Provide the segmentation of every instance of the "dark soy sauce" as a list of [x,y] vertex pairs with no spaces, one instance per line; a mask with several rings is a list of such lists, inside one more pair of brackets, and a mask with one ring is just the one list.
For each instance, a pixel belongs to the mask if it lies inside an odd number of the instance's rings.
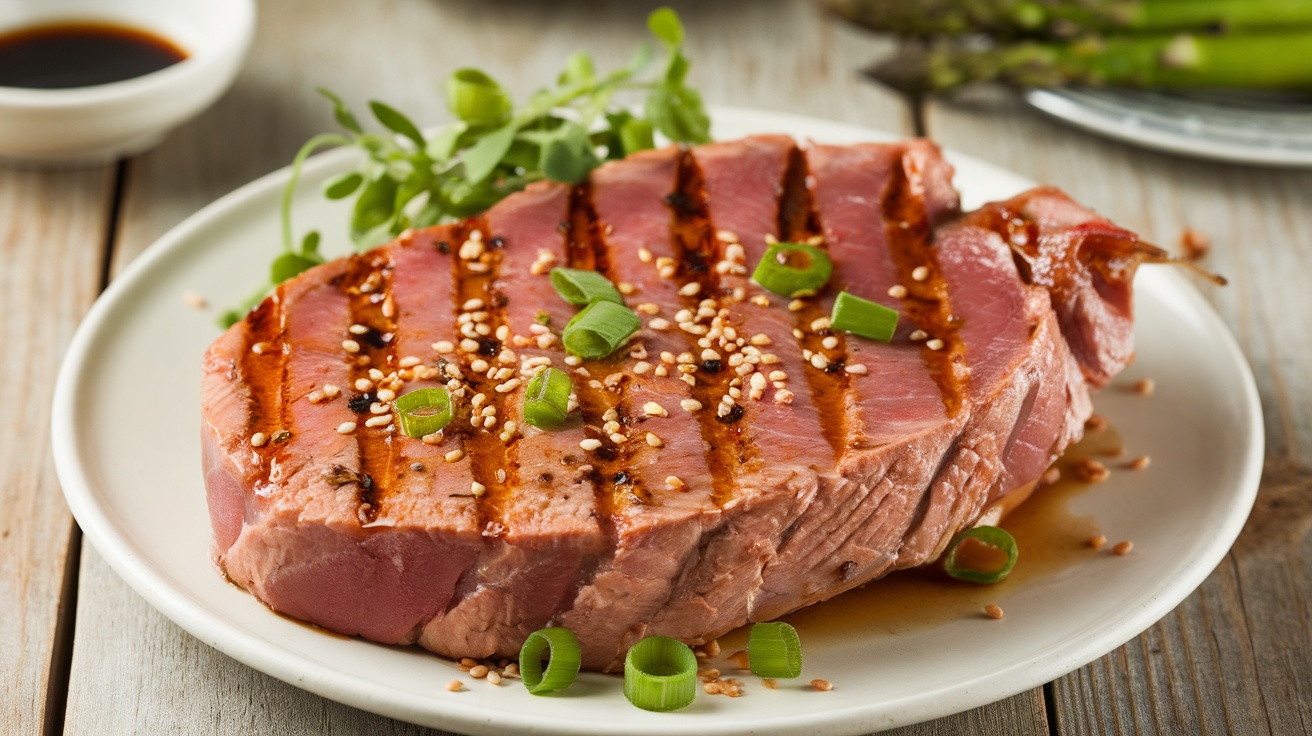
[[93,86],[139,77],[175,64],[185,59],[188,55],[172,42],[151,33],[128,27],[103,23],[78,22],[34,26],[0,33],[0,86],[37,89],[57,89]]

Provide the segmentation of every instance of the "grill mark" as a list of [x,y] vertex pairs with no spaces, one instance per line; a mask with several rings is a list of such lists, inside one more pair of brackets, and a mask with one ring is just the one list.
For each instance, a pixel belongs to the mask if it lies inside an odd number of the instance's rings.
[[[681,256],[676,278],[683,284],[693,280],[701,285],[699,296],[683,297],[684,306],[697,313],[705,296],[713,296],[717,302],[716,309],[725,324],[738,329],[742,322],[732,314],[731,305],[746,296],[741,290],[725,288],[714,266],[724,258],[724,244],[717,239],[708,213],[708,197],[701,168],[689,149],[680,151],[677,163],[676,190],[667,200],[672,213],[672,229],[674,244]],[[705,459],[712,476],[712,495],[717,507],[721,507],[738,493],[736,477],[760,466],[762,461],[758,450],[749,438],[741,404],[749,400],[745,390],[726,416],[717,414],[723,397],[728,395],[730,387],[744,388],[742,379],[727,367],[729,353],[712,339],[709,346],[721,354],[722,362],[717,371],[711,373],[705,365],[694,374],[696,385],[692,386],[692,397],[704,406],[696,413],[704,444],[708,448]],[[699,336],[680,330],[686,336],[690,351],[701,365],[700,357],[703,349]]]
[[[351,372],[352,386],[342,388],[358,405],[364,403],[359,397],[368,396],[370,406],[377,401],[378,384],[383,383],[395,371],[394,338],[394,322],[388,314],[393,309],[383,304],[390,304],[390,262],[381,250],[351,257],[350,267],[338,285],[348,298],[352,326],[359,323],[370,330],[360,335],[348,332],[341,338],[354,340],[360,349],[353,361]],[[369,427],[364,423],[371,417],[389,414],[375,414],[367,408],[358,415],[356,433],[359,457],[358,501],[361,521],[368,524],[379,517],[380,500],[393,485],[394,443],[398,427],[393,423],[377,427]],[[361,392],[354,386],[358,379],[368,379],[376,385],[367,392]]]
[[[470,365],[480,358],[495,367],[500,367],[497,356],[503,347],[495,335],[498,327],[504,324],[503,301],[495,295],[493,288],[501,258],[501,248],[491,247],[493,238],[484,219],[474,218],[454,227],[451,233],[453,292],[453,312],[458,322],[464,304],[472,299],[480,299],[485,307],[481,310],[488,313],[486,335],[465,331],[464,326],[457,330],[458,352],[462,359],[460,368],[467,397],[460,397],[458,387],[455,398],[460,398],[458,412],[446,431],[458,436],[465,455],[470,458],[472,481],[485,487],[482,496],[475,496],[479,525],[485,536],[501,536],[506,530],[503,511],[507,495],[512,489],[509,474],[499,481],[496,470],[507,468],[507,444],[498,437],[508,416],[506,394],[497,392],[495,386],[514,377],[514,373],[501,380],[489,379],[486,373],[475,373]],[[482,252],[473,258],[464,249],[476,230],[483,245]],[[486,418],[480,416],[477,427],[471,422],[475,411],[482,413],[489,406],[495,410],[495,420],[490,427],[485,427]],[[472,353],[465,349],[466,338],[478,344]],[[473,399],[480,393],[484,395],[484,401],[475,409]]]
[[[590,437],[602,441],[602,447],[590,454],[578,448],[579,457],[588,459],[569,471],[589,475],[596,504],[597,518],[609,549],[615,549],[614,513],[616,488],[607,480],[622,471],[631,453],[625,445],[615,446],[601,429],[606,411],[614,408],[624,416],[626,412],[622,393],[617,395],[605,389],[604,382],[598,389],[599,373],[603,377],[623,370],[623,351],[614,356],[591,362],[592,368],[576,367],[571,371],[575,394],[579,402],[578,411]],[[570,194],[566,251],[568,268],[584,270],[595,270],[614,280],[609,270],[609,260],[598,230],[598,222],[591,199],[591,185],[586,182],[573,188]],[[592,560],[592,566],[581,574],[580,587],[591,581],[596,570],[597,560]],[[564,325],[554,325],[553,331],[563,332]],[[566,605],[574,599],[571,595]]]
[[[909,151],[904,150],[900,166],[894,167],[893,177],[881,200],[887,245],[901,284],[907,289],[907,296],[903,301],[902,314],[932,338],[943,339],[944,345],[940,351],[922,347],[922,360],[939,388],[947,415],[954,418],[963,408],[967,382],[965,345],[959,334],[961,319],[952,313],[946,280],[942,276],[932,243],[933,234],[924,197],[919,195],[907,167],[915,163]],[[919,266],[928,269],[928,277],[918,282],[912,275]]]
[[[830,317],[823,300],[809,298],[800,300],[802,308],[795,313],[794,329],[802,331],[802,338],[798,340],[798,350],[825,355],[836,370],[821,370],[808,365],[802,370],[817,409],[823,436],[833,449],[835,457],[841,458],[845,451],[848,423],[846,395],[851,386],[851,380],[843,369],[842,357],[847,354],[847,339],[844,334],[826,329],[814,330],[810,327],[816,320]],[[787,242],[807,242],[827,251],[813,195],[806,183],[809,172],[805,154],[799,147],[793,147],[784,177],[779,216],[780,237]],[[831,349],[823,348],[822,341],[830,335],[837,339],[837,345]],[[841,285],[830,287],[836,292]]]
[[[288,427],[287,396],[289,389],[287,374],[287,355],[284,349],[284,331],[281,292],[281,288],[276,295],[261,302],[245,319],[245,340],[237,364],[238,373],[249,391],[249,411],[245,436],[261,431],[270,434],[274,431]],[[261,459],[260,482],[267,482],[272,466],[271,460],[278,456],[279,448],[275,443],[269,442],[255,450]],[[259,355],[253,351],[253,346],[264,343],[270,347]],[[268,354],[275,349],[277,354],[276,358]]]

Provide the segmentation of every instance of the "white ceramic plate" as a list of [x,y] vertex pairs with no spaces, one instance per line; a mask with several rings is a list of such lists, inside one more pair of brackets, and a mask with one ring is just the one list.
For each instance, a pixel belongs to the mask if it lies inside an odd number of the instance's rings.
[[[1107,557],[1026,586],[1003,601],[1008,617],[1000,623],[973,616],[895,634],[876,630],[807,647],[803,681],[824,676],[837,685],[827,694],[794,685],[770,692],[757,685],[742,699],[703,696],[685,711],[657,716],[629,706],[616,678],[587,673],[561,697],[533,697],[517,686],[448,692],[443,687],[459,673],[453,664],[419,651],[330,636],[276,615],[220,577],[210,560],[210,532],[198,455],[200,355],[217,334],[213,312],[185,307],[182,294],[195,290],[217,305],[233,304],[248,292],[278,246],[277,198],[287,177],[285,170],[261,179],[216,202],[174,229],[133,262],[98,301],[75,336],[59,378],[54,407],[54,451],[68,503],[91,543],[145,599],[198,638],[236,659],[294,685],[356,707],[430,726],[471,733],[630,734],[856,734],[965,710],[1035,687],[1096,658],[1129,640],[1171,610],[1209,574],[1234,541],[1254,500],[1262,459],[1262,424],[1255,386],[1242,355],[1214,311],[1179,275],[1165,268],[1147,268],[1138,280],[1139,356],[1124,380],[1151,375],[1159,387],[1151,401],[1124,391],[1106,391],[1097,405],[1120,428],[1130,446],[1154,458],[1150,472],[1122,473],[1074,501],[1073,512],[1093,515],[1111,538],[1135,540],[1132,558]],[[887,139],[885,134],[821,121],[747,111],[719,110],[715,131],[722,138],[773,130],[833,143]],[[344,230],[345,212],[317,195],[318,184],[353,161],[346,151],[313,159],[297,204],[298,228],[316,224],[330,234]],[[1010,195],[1030,184],[1016,175],[963,156],[952,156],[968,206]]]
[[1078,127],[1144,147],[1199,158],[1241,163],[1289,167],[1312,167],[1312,98],[1304,96],[1234,92],[1179,92],[1122,89],[1064,88],[1029,90],[1023,98],[1035,108]]

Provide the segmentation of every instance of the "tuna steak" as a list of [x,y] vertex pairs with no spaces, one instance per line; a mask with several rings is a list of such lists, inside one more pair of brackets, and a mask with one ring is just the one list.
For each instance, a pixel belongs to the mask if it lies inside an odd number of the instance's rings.
[[[1016,502],[1081,430],[1090,410],[1088,388],[1106,383],[1132,356],[1130,281],[1151,248],[1049,188],[962,215],[946,161],[929,142],[799,147],[790,137],[762,136],[692,148],[649,151],[600,168],[580,187],[540,182],[466,222],[406,233],[393,243],[312,269],[287,283],[214,343],[205,357],[203,393],[205,474],[218,563],[230,578],[274,609],[338,632],[392,644],[416,643],[449,657],[514,656],[527,634],[546,625],[568,625],[580,638],[587,668],[614,669],[634,640],[657,633],[700,644],[749,621],[772,619],[888,573],[934,561],[954,534]],[[558,333],[575,311],[553,292],[547,273],[555,265],[600,271],[612,280],[645,325],[619,353],[598,362],[566,357]],[[750,272],[774,240],[804,241],[826,249],[836,266],[831,282],[816,296],[790,301],[752,283]],[[524,424],[521,404],[528,379],[548,364],[572,373],[576,405],[565,427],[545,432]],[[398,431],[392,399],[417,387],[449,386],[457,403],[456,419],[439,435],[415,440]],[[832,332],[826,317],[841,289],[900,311],[897,334],[886,344]]]

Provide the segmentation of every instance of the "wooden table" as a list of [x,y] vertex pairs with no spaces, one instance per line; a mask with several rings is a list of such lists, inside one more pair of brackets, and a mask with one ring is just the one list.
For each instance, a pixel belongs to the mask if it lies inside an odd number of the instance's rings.
[[[289,161],[300,141],[332,126],[327,107],[312,91],[317,84],[333,87],[359,110],[367,98],[386,99],[429,125],[446,119],[439,83],[459,64],[484,67],[522,96],[555,73],[571,50],[590,48],[603,66],[619,65],[642,36],[645,3],[417,0],[284,0],[263,3],[257,39],[241,78],[221,102],[147,154],[117,164],[59,172],[0,168],[0,321],[5,349],[0,365],[0,384],[14,400],[0,424],[0,613],[8,632],[0,646],[0,733],[155,734],[418,734],[422,729],[336,704],[251,670],[199,643],[138,598],[82,538],[62,499],[50,459],[48,417],[54,371],[77,323],[106,283],[163,232],[220,195]],[[914,104],[861,80],[856,70],[886,49],[882,44],[831,19],[801,0],[699,0],[677,4],[689,28],[694,80],[710,103],[808,114],[902,133],[931,135],[945,145],[1054,184],[1151,241],[1173,246],[1187,226],[1212,237],[1210,267],[1232,277],[1229,289],[1202,287],[1241,343],[1256,373],[1266,417],[1267,461],[1257,506],[1235,548],[1202,587],[1167,617],[1129,644],[1055,682],[981,709],[905,729],[904,733],[1074,734],[1079,733],[1312,733],[1312,331],[1307,328],[1312,267],[1312,173],[1195,162],[1096,139],[1046,120],[1008,100]]]

